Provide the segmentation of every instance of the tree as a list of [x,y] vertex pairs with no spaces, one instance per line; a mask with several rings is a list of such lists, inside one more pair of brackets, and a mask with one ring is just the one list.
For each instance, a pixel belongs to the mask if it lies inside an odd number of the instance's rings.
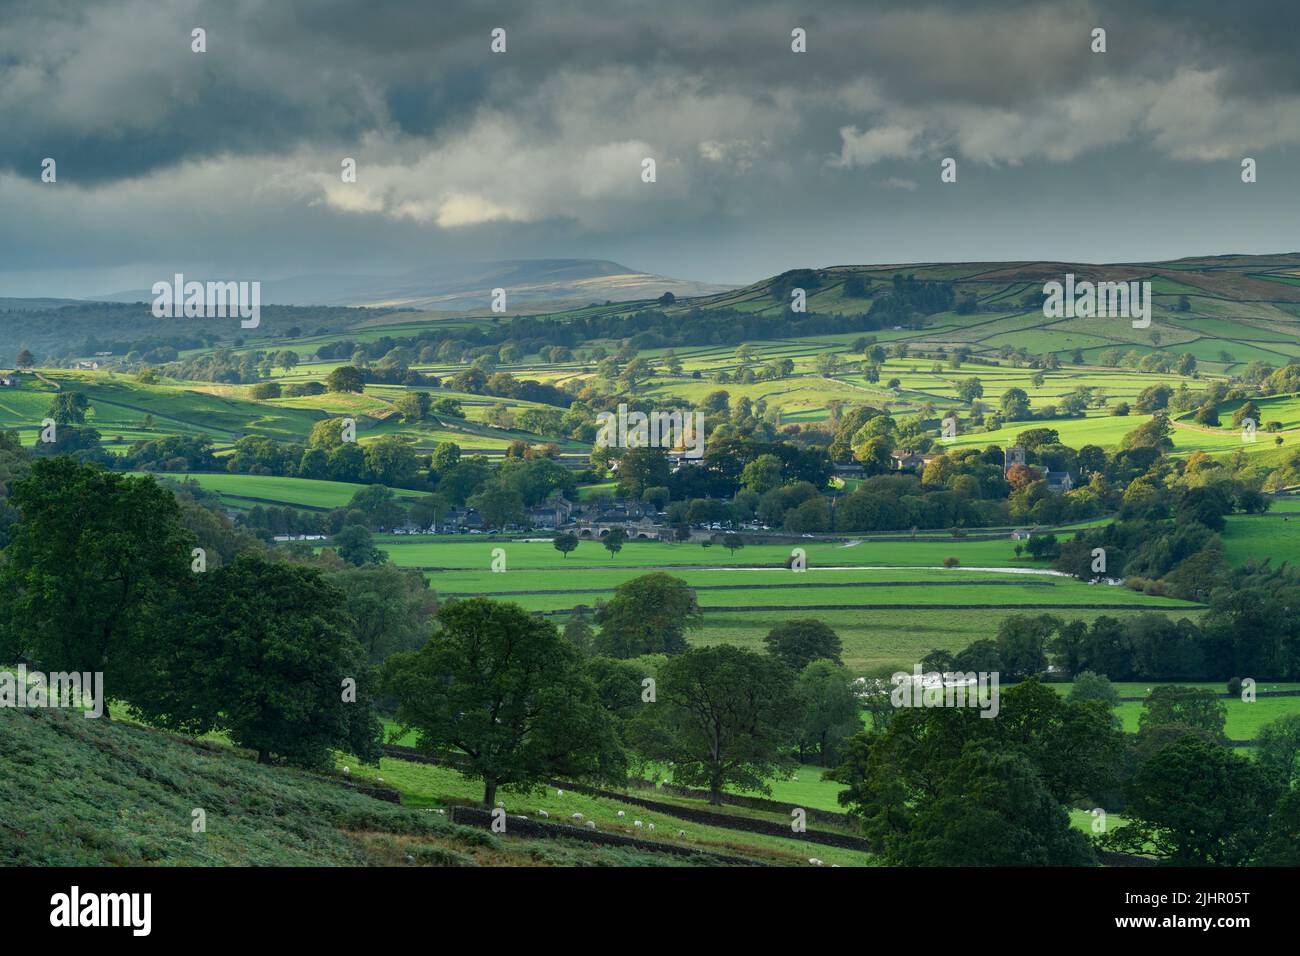
[[18,352],[15,362],[15,367],[19,369],[27,369],[33,367],[36,362],[34,355],[30,350],[24,348]]
[[402,486],[412,483],[419,469],[414,447],[396,435],[386,435],[364,447],[364,457],[366,470],[371,480],[392,486]]
[[351,619],[351,631],[372,664],[379,664],[396,652],[413,650],[421,646],[429,636],[433,615],[437,608],[437,600],[426,577],[419,570],[385,564],[349,568],[328,574],[325,579],[342,592],[346,609]]
[[365,379],[365,374],[363,370],[354,366],[345,365],[334,368],[326,378],[326,386],[330,392],[345,392],[360,393],[364,391]]
[[1265,772],[1250,759],[1238,756],[1226,747],[1189,734],[1164,747],[1140,766],[1126,790],[1125,826],[1110,832],[1104,841],[1113,848],[1133,852],[1154,851],[1169,864],[1185,866],[1238,866],[1247,862],[1264,839],[1270,811],[1278,791]]
[[469,506],[478,510],[486,525],[491,528],[499,528],[522,521],[524,516],[524,502],[521,494],[513,488],[500,481],[492,481],[485,485],[466,502]]
[[977,377],[964,380],[960,385],[958,391],[958,395],[964,403],[969,404],[983,397],[984,391],[981,380]]
[[1281,787],[1289,787],[1300,778],[1300,714],[1292,713],[1280,717],[1261,728],[1258,737],[1257,762]]
[[687,650],[685,632],[700,627],[702,619],[695,592],[682,580],[661,571],[637,577],[618,586],[612,599],[596,611],[595,620],[601,629],[594,646],[599,654],[621,659],[654,653],[673,654]]
[[103,672],[106,687],[117,697],[126,699],[143,675],[133,650],[160,630],[172,631],[166,613],[167,597],[188,578],[193,537],[182,526],[175,496],[151,477],[130,477],[60,456],[32,461],[28,476],[12,483],[9,503],[21,512],[22,520],[9,529],[10,541],[0,568],[0,647],[16,656],[38,661],[49,671]]
[[726,644],[694,649],[670,659],[659,668],[656,704],[645,706],[628,729],[639,753],[651,759],[672,761],[675,782],[686,785],[703,785],[709,789],[711,804],[720,805],[723,788],[729,784],[770,794],[769,780],[783,770],[782,748],[794,735],[797,705],[792,692],[793,675],[780,661]]
[[[1058,807],[1093,795],[1114,785],[1115,770],[1124,752],[1124,734],[1113,726],[1109,712],[1097,702],[1071,702],[1033,677],[1017,685],[1000,689],[998,718],[984,720],[975,707],[898,707],[882,728],[860,733],[845,742],[843,762],[828,777],[847,785],[838,798],[889,860],[900,859],[910,836],[929,819],[940,819],[953,812],[952,798],[966,786],[961,778],[976,771],[961,761],[973,748],[986,747],[992,754],[1017,755],[1027,760]],[[1052,832],[1051,815],[1040,809],[1033,812],[1040,821],[1040,835]],[[1013,789],[1026,794],[1032,791],[1023,781]],[[1007,767],[1024,781],[1028,774]],[[954,666],[964,667],[959,654]],[[940,835],[934,827],[932,839]]]
[[822,659],[841,665],[842,642],[835,631],[823,622],[814,618],[790,619],[771,629],[764,639],[768,652],[795,672],[801,672],[812,661]]
[[1014,615],[1006,618],[998,625],[997,644],[1005,679],[1017,680],[1038,674],[1047,668],[1046,648],[1050,637],[1060,625],[1060,620],[1049,615],[1028,616],[1024,615]]
[[347,507],[349,511],[359,511],[364,517],[366,526],[373,529],[389,530],[401,524],[406,519],[406,512],[390,488],[378,484],[364,487],[354,494]]
[[568,533],[557,533],[553,540],[553,545],[567,560],[567,554],[575,550],[579,544],[579,539],[576,534]]
[[1210,734],[1214,739],[1225,739],[1227,709],[1225,703],[1211,691],[1201,688],[1170,685],[1164,685],[1153,688],[1144,701],[1139,719],[1139,733],[1146,733],[1155,728],[1175,725]]
[[[150,686],[131,701],[149,723],[190,733],[225,732],[236,745],[257,751],[259,763],[283,762],[316,768],[332,766],[332,749],[342,749],[369,763],[378,763],[382,726],[373,707],[374,676],[361,645],[353,635],[343,592],[323,579],[319,570],[245,554],[228,564],[196,576],[177,627],[154,644]],[[355,698],[348,683],[355,681]]]
[[1030,404],[1028,394],[1022,389],[1016,387],[1007,390],[1001,397],[1000,404],[1003,418],[1008,421],[1016,421],[1028,418]]
[[626,531],[621,528],[613,528],[608,530],[601,540],[603,546],[609,553],[611,558],[621,550],[628,537]]
[[783,481],[784,469],[781,457],[766,452],[744,466],[740,476],[740,482],[743,487],[761,495],[781,485]]
[[619,461],[619,474],[618,491],[620,495],[632,498],[640,498],[648,488],[667,485],[671,472],[669,463],[664,449],[650,446],[629,448]]
[[84,424],[87,410],[91,407],[85,393],[62,391],[55,395],[46,414],[57,423],[61,425],[70,424]]
[[1096,859],[1085,835],[1071,826],[1069,815],[1048,790],[1032,763],[1021,754],[997,752],[979,745],[963,752],[952,772],[944,775],[933,797],[915,815],[910,831],[888,847],[886,858],[891,864],[907,866],[1094,866]]
[[1101,701],[1108,709],[1112,709],[1119,704],[1119,693],[1105,676],[1089,671],[1083,671],[1074,675],[1069,700],[1074,701],[1082,701],[1095,700]]
[[345,526],[333,537],[332,544],[339,557],[351,564],[358,566],[384,563],[387,558],[386,553],[374,546],[373,538],[369,530],[361,524],[351,524]]
[[742,536],[734,533],[727,533],[723,535],[722,542],[723,546],[727,548],[732,555],[738,550],[744,548],[745,544],[744,540]]
[[588,620],[585,607],[579,606],[573,609],[572,615],[565,625],[563,632],[564,638],[580,651],[585,656],[589,656],[594,648],[595,636],[595,631]]
[[409,518],[417,530],[422,530],[436,527],[449,510],[449,504],[441,494],[436,492],[420,496],[411,501],[408,511]]
[[421,650],[392,656],[384,667],[384,686],[397,701],[397,721],[403,730],[415,729],[420,749],[435,754],[460,756],[455,767],[465,778],[483,782],[483,806],[493,807],[499,786],[527,789],[555,776],[620,779],[626,767],[609,717],[599,703],[595,687],[585,671],[578,650],[560,636],[553,623],[530,614],[517,605],[479,597],[455,601],[439,610],[439,629]]
[[858,701],[848,670],[830,660],[814,660],[806,666],[795,681],[794,692],[800,716],[799,745],[801,762],[808,754],[816,754],[819,765],[828,766],[837,761],[840,742],[862,728]]
[[426,420],[430,415],[432,407],[432,400],[429,392],[423,391],[406,391],[394,404],[394,408],[405,422],[418,422]]

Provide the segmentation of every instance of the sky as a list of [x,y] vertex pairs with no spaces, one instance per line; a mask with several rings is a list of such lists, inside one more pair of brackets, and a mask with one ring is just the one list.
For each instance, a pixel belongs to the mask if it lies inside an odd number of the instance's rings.
[[[1043,259],[1084,262],[1148,261],[1182,256],[1300,251],[1300,59],[1294,55],[1300,4],[1262,0],[1245,5],[1203,0],[1039,3],[708,0],[504,0],[497,2],[354,0],[99,0],[0,0],[0,296],[89,296],[146,287],[179,271],[211,278],[266,280],[308,274],[396,274],[446,262],[589,256],[680,279],[741,284],[792,268],[846,264]],[[1257,182],[1242,183],[1242,158],[1256,160]],[[943,159],[956,160],[956,183],[940,182]],[[342,182],[343,159],[356,160],[356,182]],[[806,53],[791,50],[794,29],[806,30]],[[194,28],[206,30],[206,53],[192,50]],[[1105,29],[1106,52],[1092,52],[1094,29]],[[505,29],[505,53],[491,51],[495,28]],[[56,182],[42,182],[44,159],[54,159]],[[655,159],[655,182],[642,181],[644,159]]]

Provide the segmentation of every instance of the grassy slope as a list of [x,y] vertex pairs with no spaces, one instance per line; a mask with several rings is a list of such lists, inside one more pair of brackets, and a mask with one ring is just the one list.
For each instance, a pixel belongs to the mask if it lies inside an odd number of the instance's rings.
[[[263,767],[222,747],[209,748],[141,728],[57,712],[0,709],[0,865],[670,865],[693,861],[655,853],[559,841],[500,838],[479,830],[453,826],[439,815],[386,803],[347,789],[328,779],[289,769]],[[192,810],[206,810],[207,833],[191,832]]]

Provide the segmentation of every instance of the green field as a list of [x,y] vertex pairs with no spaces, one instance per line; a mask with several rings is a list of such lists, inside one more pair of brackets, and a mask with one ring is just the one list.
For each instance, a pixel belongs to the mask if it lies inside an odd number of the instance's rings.
[[[324,480],[241,474],[193,473],[162,473],[157,474],[178,481],[193,480],[205,489],[218,493],[233,506],[246,506],[257,503],[331,509],[346,506],[355,494],[367,485]],[[419,493],[398,489],[395,493],[402,497],[416,497]]]

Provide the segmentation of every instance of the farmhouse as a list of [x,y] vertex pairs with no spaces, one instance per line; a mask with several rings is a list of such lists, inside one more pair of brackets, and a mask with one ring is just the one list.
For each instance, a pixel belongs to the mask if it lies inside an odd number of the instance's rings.
[[18,387],[18,379],[14,376],[0,376],[0,387]]
[[902,471],[919,471],[939,456],[934,454],[919,453],[908,450],[895,450],[890,453],[895,470]]
[[525,523],[534,528],[556,529],[568,522],[573,511],[573,505],[565,499],[559,492],[555,492],[540,504],[527,510],[525,514]]
[[1048,471],[1046,475],[1049,491],[1058,494],[1062,494],[1068,492],[1074,488],[1074,480],[1068,472],[1062,471]]

